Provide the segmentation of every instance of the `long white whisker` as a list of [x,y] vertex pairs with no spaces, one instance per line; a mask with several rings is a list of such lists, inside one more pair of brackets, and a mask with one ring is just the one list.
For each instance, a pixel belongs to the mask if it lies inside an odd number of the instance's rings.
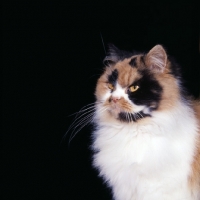
[[103,107],[105,108],[101,108],[100,110],[98,110],[99,115],[100,114],[108,109],[106,108],[108,107]]
[[[67,133],[69,131],[77,121],[79,119],[85,115],[95,110],[97,104],[100,104],[102,102],[100,101],[101,102],[92,103],[87,105],[87,106],[92,105],[93,106],[88,107],[90,108],[82,109],[85,107],[86,107],[85,105],[79,112],[75,113],[76,114],[75,119],[68,129]],[[94,105],[91,104],[96,104]],[[86,111],[88,112],[85,112]]]
[[[77,112],[77,115],[76,115],[75,120],[76,120],[87,113],[95,109],[95,106],[92,106],[88,108],[83,110],[83,111],[80,112]],[[85,112],[86,110],[87,112]],[[80,114],[80,115],[79,114]],[[78,115],[79,115],[79,116]],[[77,117],[78,116],[78,117]]]
[[[94,113],[95,109],[91,109],[93,110],[87,111],[87,112],[82,114],[77,118],[76,119],[70,127],[70,129],[74,128],[74,129],[84,120],[90,116],[92,116]],[[101,108],[103,109],[99,110],[99,112],[103,111],[105,108]]]
[[[70,144],[71,141],[80,130],[90,122],[91,122],[92,118],[92,116],[95,114],[93,113],[89,115],[85,117],[83,117],[85,118],[81,120],[74,128],[73,133],[72,131],[69,141]],[[79,127],[77,131],[76,128],[80,126],[80,129]]]
[[130,116],[131,121],[133,121],[133,114],[131,113],[129,114]]
[[[75,123],[73,129],[75,130],[79,125],[90,117],[94,115],[93,111],[92,113],[89,114],[85,116],[78,121],[77,121],[76,125]],[[72,133],[73,133],[73,132],[72,131]]]
[[[93,114],[90,115],[86,117],[78,123],[76,127],[75,126],[71,134],[69,140],[69,144],[71,141],[80,130],[89,123],[92,119]],[[79,127],[78,129],[76,128]]]
[[129,124],[131,122],[130,118],[129,113],[127,113],[128,119]]
[[141,119],[140,115],[137,113],[136,114],[137,119]]
[[[81,115],[85,117],[82,118],[77,121],[76,122],[70,129],[74,128],[73,129],[73,130],[69,139],[69,145],[72,140],[81,129],[91,122],[92,122],[93,118],[93,117],[95,114],[93,111],[92,113],[90,112],[86,112],[88,113],[89,113],[89,114],[85,116],[84,115]],[[105,111],[106,109],[107,111],[107,108],[103,108],[101,109],[97,112],[101,113]],[[78,129],[76,128],[79,127]]]
[[[86,110],[90,109],[89,109],[94,107],[95,108],[97,104],[99,104],[102,103],[102,101],[98,101],[98,102],[91,103],[87,105],[82,107],[78,112],[76,112],[68,116],[73,116],[73,115],[78,114],[84,112]],[[88,106],[89,106],[89,107]],[[88,108],[87,107],[88,107]],[[84,109],[85,108],[85,109]],[[76,117],[75,118],[76,118]]]
[[133,116],[135,121],[136,121],[135,114],[134,112]]
[[86,112],[81,114],[81,115],[76,118],[75,119],[71,125],[69,127],[67,132],[65,133],[68,133],[76,124],[77,123],[78,123],[80,119],[86,115],[91,113],[94,112],[95,108],[92,109]]
[[92,118],[88,118],[90,119],[86,119],[82,124],[78,130],[75,131],[77,132],[75,132],[71,135],[69,139],[69,143],[68,143],[69,145],[72,140],[77,134],[80,130],[92,121]]
[[142,120],[143,116],[139,111],[138,114],[139,116],[140,114]]
[[[95,107],[95,103],[89,104],[87,106],[85,106],[79,110],[78,112],[76,112],[68,116],[72,116],[84,112],[85,110],[88,110],[89,108]],[[91,107],[85,108],[85,107],[90,106]],[[85,108],[85,109],[84,108]]]
[[126,113],[125,111],[125,117],[128,122],[129,122],[128,115],[127,111]]
[[129,112],[129,117],[131,123],[132,121],[131,112],[130,114]]

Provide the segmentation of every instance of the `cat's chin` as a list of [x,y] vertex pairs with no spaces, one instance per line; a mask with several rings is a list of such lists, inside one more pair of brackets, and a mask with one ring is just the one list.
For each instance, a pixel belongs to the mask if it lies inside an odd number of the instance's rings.
[[109,110],[108,111],[109,113],[112,118],[118,121],[123,122],[129,123],[132,122],[136,122],[140,121],[145,118],[145,119],[149,117],[151,117],[151,112],[150,114],[149,109],[140,110],[137,112],[128,112],[118,108],[115,109]]
[[108,110],[111,115],[112,116],[117,119],[118,119],[119,114],[121,113],[121,109],[116,107],[116,108]]

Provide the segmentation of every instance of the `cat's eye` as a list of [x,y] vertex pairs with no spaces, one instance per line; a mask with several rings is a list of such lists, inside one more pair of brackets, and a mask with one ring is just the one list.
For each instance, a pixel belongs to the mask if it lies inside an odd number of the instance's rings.
[[107,84],[109,89],[112,90],[114,90],[114,85],[110,83]]
[[140,87],[136,85],[134,86],[130,86],[129,89],[130,92],[134,92],[138,90],[139,88]]

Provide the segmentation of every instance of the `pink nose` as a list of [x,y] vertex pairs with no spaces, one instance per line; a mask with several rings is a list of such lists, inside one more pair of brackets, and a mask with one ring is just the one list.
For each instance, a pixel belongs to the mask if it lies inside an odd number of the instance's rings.
[[111,100],[115,103],[121,98],[119,97],[113,97],[112,95]]

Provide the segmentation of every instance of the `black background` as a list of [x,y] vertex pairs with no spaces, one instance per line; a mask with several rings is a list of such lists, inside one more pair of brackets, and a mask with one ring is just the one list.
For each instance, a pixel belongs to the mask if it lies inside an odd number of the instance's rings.
[[183,4],[177,3],[140,2],[134,1],[112,2],[94,1],[90,3],[85,1],[81,3],[76,1],[72,3],[65,1],[61,2],[55,1],[18,1],[10,2],[3,2],[2,12],[3,20],[2,26],[3,38],[3,87],[2,91],[3,101],[2,107],[3,113],[3,155],[2,165],[4,166],[2,183],[3,199],[57,199],[82,200],[111,199],[110,192],[97,176],[97,172],[91,167],[91,151],[89,151],[91,127],[87,127],[78,133],[68,146],[69,135],[62,141],[64,135],[73,120],[72,114],[76,112],[85,105],[94,102],[94,92],[96,81],[103,69],[102,61],[105,55],[104,44],[113,43],[121,49],[147,51],[157,44],[163,44],[166,48],[168,53],[174,56],[182,66],[185,84],[191,94],[197,97],[199,93],[200,83],[199,40],[199,26],[198,5],[192,2]]

